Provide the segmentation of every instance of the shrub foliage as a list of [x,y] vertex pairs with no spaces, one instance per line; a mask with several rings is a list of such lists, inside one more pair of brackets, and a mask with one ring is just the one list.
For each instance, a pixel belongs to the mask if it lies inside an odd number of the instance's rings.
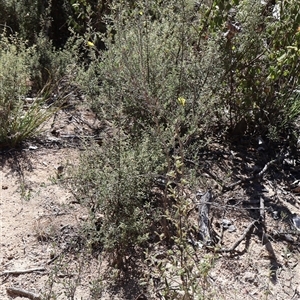
[[[90,50],[91,64],[77,77],[100,118],[108,120],[126,137],[126,148],[114,147],[119,158],[113,155],[114,151],[106,144],[99,153],[107,153],[106,159],[93,157],[104,173],[98,171],[98,166],[91,166],[92,177],[87,178],[79,185],[83,186],[101,182],[100,194],[93,190],[93,200],[97,207],[103,207],[103,199],[109,199],[101,193],[112,193],[119,199],[106,207],[106,216],[114,216],[117,209],[127,207],[132,218],[120,218],[106,219],[102,225],[106,232],[115,232],[104,242],[111,245],[113,236],[118,241],[132,241],[131,229],[137,224],[151,224],[152,220],[147,213],[134,214],[132,207],[144,212],[143,203],[132,199],[144,194],[151,206],[161,212],[159,224],[164,239],[171,241],[178,221],[167,216],[176,215],[182,191],[190,188],[195,178],[186,165],[187,160],[197,158],[198,150],[209,142],[209,138],[217,132],[238,135],[251,135],[277,138],[290,127],[299,114],[299,26],[299,14],[291,18],[297,6],[294,0],[280,6],[280,17],[274,13],[274,7],[252,1],[203,1],[199,5],[187,0],[166,2],[152,1],[138,1],[134,3],[127,1],[114,1],[106,18],[107,32],[102,37],[107,49],[100,53],[94,46]],[[144,180],[143,186],[126,179],[128,192],[122,191],[122,198],[111,185],[123,187],[125,173],[131,168],[135,178],[164,177],[165,187],[161,193],[161,202],[153,204],[150,191],[156,186],[152,181]],[[149,152],[148,144],[149,138],[155,146]],[[107,231],[112,224],[121,231]],[[105,172],[110,173],[110,180],[101,178]],[[141,159],[148,168],[139,168]],[[127,160],[119,160],[125,155]],[[84,157],[82,165],[88,160]],[[114,172],[123,176],[114,176]],[[287,24],[292,28],[287,31]]]
[[26,48],[26,43],[21,39],[16,36],[11,36],[9,39],[2,34],[0,42],[0,104],[0,147],[14,147],[24,140],[35,135],[40,128],[40,125],[51,116],[55,111],[51,108],[47,108],[42,104],[45,104],[45,99],[38,97],[34,100],[33,98],[26,98],[31,88],[31,64],[30,59],[34,54],[34,48]]
[[[68,66],[73,65],[72,72],[94,111],[107,127],[101,145],[95,145],[84,153],[71,181],[75,195],[90,212],[91,220],[88,235],[93,249],[104,249],[111,254],[114,266],[125,267],[128,263],[129,254],[140,253],[140,246],[148,247],[149,241],[161,243],[173,250],[169,262],[179,255],[182,259],[178,265],[174,264],[174,274],[180,273],[183,290],[188,300],[194,298],[187,278],[195,278],[191,250],[186,241],[191,227],[188,218],[192,201],[185,195],[194,189],[198,179],[187,163],[199,160],[199,150],[210,142],[210,138],[217,135],[225,140],[230,134],[240,138],[246,135],[271,139],[283,138],[293,127],[300,113],[299,93],[300,15],[296,0],[269,1],[237,0],[193,1],[189,0],[151,1],[62,1],[62,20],[57,20],[58,1],[50,1],[46,7],[39,1],[33,1],[36,5],[31,18],[27,19],[28,3],[23,7],[21,2],[0,0],[0,23],[7,31],[18,31],[29,44],[14,36],[2,35],[0,41],[0,126],[0,141],[2,145],[15,145],[25,138],[34,134],[39,126],[53,112],[35,101],[28,109],[23,97],[29,92],[28,78],[34,78],[40,88],[51,78],[60,78],[68,72]],[[71,29],[58,38],[55,29],[55,24],[69,24]],[[172,290],[166,290],[166,296],[177,298]],[[7,14],[13,16],[9,23]],[[205,263],[205,275],[209,271]]]

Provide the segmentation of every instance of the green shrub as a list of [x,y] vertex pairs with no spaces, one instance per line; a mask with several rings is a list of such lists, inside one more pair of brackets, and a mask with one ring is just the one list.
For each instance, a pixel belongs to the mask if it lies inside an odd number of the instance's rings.
[[[295,91],[299,85],[299,78],[297,74],[299,69],[299,60],[296,53],[299,45],[299,34],[297,30],[300,18],[297,9],[298,5],[297,1],[284,2],[280,6],[280,21],[275,18],[272,13],[273,7],[267,9],[265,5],[260,4],[255,1],[233,1],[239,4],[235,8],[236,12],[233,17],[229,15],[228,8],[221,4],[211,12],[213,16],[223,16],[223,22],[219,23],[219,32],[225,27],[224,22],[233,24],[239,21],[240,32],[230,34],[219,41],[219,64],[223,69],[218,91],[220,102],[233,129],[241,120],[246,120],[248,127],[248,132],[260,135],[270,135],[270,130],[280,135],[293,122],[300,112],[295,110],[297,98]],[[220,4],[225,1],[220,0],[215,3]],[[213,23],[218,22],[214,18]]]
[[[101,240],[106,248],[119,256],[121,250],[132,248],[146,238],[144,234],[152,220],[145,211],[158,211],[156,230],[161,239],[161,243],[184,245],[183,239],[178,243],[179,232],[190,230],[179,226],[186,213],[183,191],[191,188],[195,175],[186,166],[187,159],[198,159],[199,149],[216,133],[232,132],[241,121],[246,122],[246,129],[234,132],[238,135],[246,134],[267,135],[281,132],[299,116],[298,91],[299,82],[298,69],[298,33],[288,31],[289,39],[279,42],[278,32],[283,32],[296,5],[293,1],[287,6],[288,12],[282,14],[283,22],[278,22],[271,16],[264,14],[264,7],[255,1],[208,1],[196,6],[193,1],[183,1],[153,2],[138,1],[132,4],[127,1],[114,1],[106,20],[107,32],[103,37],[107,50],[100,53],[90,42],[91,64],[78,71],[78,80],[99,117],[113,124],[122,135],[113,134],[108,141],[91,153],[87,152],[80,165],[80,173],[74,176],[78,195],[88,207],[92,207],[94,214],[100,213],[103,217]],[[160,193],[160,201],[153,203],[150,191],[156,186],[148,179],[151,173],[164,178],[165,184]],[[241,30],[228,34],[228,22],[240,21]],[[230,16],[229,8],[236,8],[235,16]],[[143,198],[152,205],[145,208]],[[150,140],[154,147],[149,147]]]
[[[196,187],[194,172],[187,167],[187,160],[199,163],[199,149],[217,133],[224,137],[228,131],[241,136],[245,134],[262,135],[276,138],[290,126],[299,115],[299,32],[296,26],[299,18],[291,19],[297,6],[295,1],[290,1],[281,13],[282,21],[276,21],[272,15],[265,14],[266,8],[256,1],[204,1],[198,6],[193,1],[184,0],[180,1],[137,1],[133,4],[128,1],[114,1],[106,20],[107,32],[103,37],[107,50],[100,53],[90,42],[90,65],[84,65],[77,73],[77,80],[99,118],[106,121],[106,129],[111,133],[103,137],[103,144],[84,153],[72,180],[73,191],[83,205],[90,209],[92,222],[88,226],[87,237],[93,248],[104,248],[114,259],[110,262],[118,268],[127,266],[128,258],[140,245],[144,247],[149,268],[161,279],[159,289],[162,297],[176,299],[206,299],[207,279],[214,257],[198,261],[193,248],[188,242],[196,217],[190,218],[194,205],[188,195]],[[241,29],[230,33],[230,22],[239,21]],[[242,121],[247,125],[243,130],[235,130]],[[235,17],[228,11],[235,7]],[[163,179],[158,188],[157,179]],[[84,37],[82,44],[90,41]],[[287,39],[280,39],[286,33]],[[156,247],[163,250],[156,253]]]
[[125,259],[126,255],[132,251],[136,250],[136,246],[140,245],[148,239],[149,226],[155,215],[149,197],[151,190],[154,175],[159,171],[154,167],[161,164],[156,162],[161,159],[156,151],[155,142],[153,143],[149,140],[135,146],[129,144],[127,140],[116,135],[113,139],[104,141],[102,147],[95,146],[82,155],[80,164],[74,175],[75,179],[72,181],[73,191],[80,201],[80,203],[89,209],[94,227],[88,232],[89,238],[89,242],[92,246],[94,250],[104,248],[107,252],[112,254],[112,263],[123,268],[126,264]]
[[72,181],[73,191],[84,206],[90,208],[93,221],[97,226],[89,226],[88,235],[93,247],[103,247],[113,258],[112,264],[120,267],[127,266],[126,257],[142,245],[146,248],[150,238],[160,243],[170,245],[178,243],[175,237],[181,232],[189,230],[187,226],[180,229],[180,213],[186,214],[183,192],[193,180],[193,172],[186,171],[185,158],[197,156],[199,149],[211,135],[208,129],[216,126],[213,122],[215,102],[208,82],[214,82],[220,70],[211,68],[211,64],[215,59],[215,48],[213,42],[201,40],[199,47],[205,47],[206,53],[194,49],[201,33],[201,20],[194,17],[194,6],[188,1],[164,3],[160,5],[151,2],[148,6],[141,1],[132,6],[125,2],[115,3],[111,8],[112,13],[106,37],[103,37],[108,49],[100,54],[94,47],[90,47],[92,62],[87,68],[82,68],[78,73],[78,80],[99,117],[111,124],[111,134],[104,137],[102,145],[84,154]]
[[20,37],[28,41],[31,46],[33,42],[34,43],[36,35],[43,29],[42,19],[46,16],[48,4],[45,5],[45,1],[33,0],[25,1],[21,1],[11,0],[7,1],[1,0],[0,3],[0,24],[8,26],[13,34],[18,33]]
[[0,147],[14,147],[24,140],[37,134],[43,122],[47,120],[58,108],[46,107],[42,94],[33,101],[26,100],[26,97],[31,88],[31,58],[34,54],[34,48],[28,48],[23,40],[15,36],[6,37],[5,35],[1,35],[0,40],[0,117]]
[[[102,81],[102,93],[109,97],[106,104],[121,107],[128,120],[139,128],[145,128],[156,123],[168,125],[176,123],[176,119],[184,113],[184,117],[188,119],[192,127],[195,120],[199,123],[204,124],[210,116],[210,98],[206,94],[205,79],[207,75],[209,66],[204,62],[203,55],[195,53],[194,44],[198,38],[199,19],[192,20],[194,13],[193,7],[189,1],[172,1],[167,4],[161,4],[160,8],[157,3],[146,4],[138,1],[133,9],[127,4],[127,9],[116,4],[112,8],[113,18],[110,22],[114,24],[108,31],[109,38],[105,40],[108,50],[103,55],[99,68]],[[185,103],[179,104],[178,98],[185,98]],[[98,102],[103,107],[102,102]]]
[[53,83],[58,82],[65,76],[69,76],[70,80],[75,70],[76,63],[80,60],[80,56],[78,50],[80,46],[76,41],[76,37],[71,37],[64,47],[65,48],[60,49],[56,49],[53,45],[51,40],[43,35],[41,33],[37,38],[35,43],[33,47],[34,51],[30,59],[30,68],[31,76],[35,89],[42,89],[47,83],[51,82]]

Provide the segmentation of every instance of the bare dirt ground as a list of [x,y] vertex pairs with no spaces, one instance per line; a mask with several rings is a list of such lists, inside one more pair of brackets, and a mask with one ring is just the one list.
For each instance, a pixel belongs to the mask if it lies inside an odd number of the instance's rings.
[[[77,231],[87,217],[87,213],[75,200],[71,192],[60,184],[61,168],[70,165],[76,165],[79,154],[83,149],[76,140],[79,133],[87,135],[92,134],[91,127],[99,125],[90,111],[83,109],[73,113],[67,111],[59,113],[54,120],[50,121],[43,134],[43,143],[36,141],[25,144],[21,150],[5,151],[1,152],[0,189],[1,228],[0,233],[0,299],[26,299],[10,288],[22,289],[37,295],[27,295],[27,299],[130,299],[152,299],[156,296],[140,297],[132,281],[128,281],[123,287],[114,291],[96,291],[97,281],[102,276],[106,263],[99,258],[82,256],[76,245],[79,241]],[[233,253],[213,253],[215,257],[213,266],[208,277],[208,288],[213,299],[300,299],[299,232],[289,232],[291,215],[300,215],[299,195],[283,188],[283,180],[280,176],[274,181],[265,180],[261,183],[238,188],[233,191],[217,192],[212,225],[220,233],[222,220],[227,219],[233,224],[232,230],[222,230],[222,248],[229,248],[241,237],[251,222],[257,217],[259,206],[257,199],[262,195],[265,200],[268,239],[275,255],[270,255],[270,250],[263,240],[260,229],[254,226]],[[227,160],[227,165],[213,171],[225,175],[228,169],[236,170],[238,156],[233,154]],[[206,250],[199,250],[199,256],[204,255]],[[157,293],[157,299],[164,299]],[[23,274],[17,272],[28,270]]]
[[[83,119],[74,121],[75,116],[66,111],[58,113],[47,125],[41,139],[24,145],[19,150],[3,151],[1,155],[0,185],[1,227],[0,261],[2,277],[1,278],[0,299],[11,299],[19,294],[9,292],[11,287],[25,290],[34,293],[44,299],[86,299],[90,299],[89,292],[89,281],[100,264],[95,259],[92,265],[93,269],[91,273],[90,263],[85,262],[85,270],[81,270],[83,262],[76,250],[66,256],[64,254],[76,237],[76,231],[82,221],[87,217],[85,212],[74,200],[73,194],[60,184],[61,172],[67,166],[76,164],[80,151],[76,138],[86,129],[85,134],[90,134],[95,118],[90,116],[89,111],[83,109],[75,115]],[[7,270],[11,271],[30,270],[24,274],[5,274]],[[75,292],[71,289],[72,284],[77,281],[78,285]],[[79,274],[82,281],[79,285]],[[60,269],[56,270],[59,263]],[[81,132],[79,133],[79,124]]]

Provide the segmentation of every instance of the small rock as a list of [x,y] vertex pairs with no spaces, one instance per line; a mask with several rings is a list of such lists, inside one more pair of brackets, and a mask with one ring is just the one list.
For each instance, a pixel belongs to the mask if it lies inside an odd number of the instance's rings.
[[252,272],[246,272],[243,277],[244,281],[252,283],[254,282],[256,278],[256,274]]
[[264,141],[261,137],[260,135],[257,140],[258,141],[258,145],[262,146],[263,145],[266,143]]
[[87,221],[89,217],[88,215],[81,215],[77,218],[82,221]]
[[265,151],[266,149],[266,145],[264,140],[259,136],[257,140],[258,142],[258,146],[257,151]]
[[292,235],[288,234],[286,234],[285,233],[284,238],[287,242],[293,243],[294,241],[294,237],[293,239]]
[[56,255],[55,251],[51,251],[49,257],[51,258],[49,259],[53,259]]
[[29,148],[29,150],[35,150],[39,148],[36,146],[30,145]]
[[272,216],[274,220],[278,220],[279,218],[279,212],[277,211],[273,211],[272,214]]
[[62,176],[64,172],[64,166],[61,165],[57,167],[57,174],[56,174],[58,179],[60,179]]
[[292,221],[295,228],[300,231],[300,217],[298,215],[294,214],[292,217]]
[[228,232],[232,232],[236,231],[236,227],[234,225],[230,225],[228,228]]
[[15,255],[13,254],[8,254],[7,257],[8,260],[10,260],[14,259]]
[[224,229],[228,229],[232,224],[232,222],[231,221],[227,219],[223,219],[221,223],[221,225]]

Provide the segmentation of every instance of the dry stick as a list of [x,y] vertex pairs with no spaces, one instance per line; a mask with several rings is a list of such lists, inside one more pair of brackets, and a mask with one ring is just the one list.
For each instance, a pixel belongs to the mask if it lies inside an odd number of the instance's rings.
[[12,296],[16,296],[25,297],[32,300],[41,300],[41,297],[38,295],[34,293],[18,288],[12,287],[8,287],[6,290],[8,294],[10,294]]
[[260,219],[263,226],[265,225],[265,213],[264,198],[262,197],[260,197]]
[[242,236],[233,244],[233,246],[227,249],[217,249],[216,253],[217,252],[230,252],[234,251],[237,247],[245,238],[252,228],[256,223],[260,223],[262,225],[263,229],[263,236],[262,241],[266,248],[266,249],[272,257],[276,258],[276,256],[272,246],[267,235],[266,236],[265,227],[265,212],[264,201],[263,197],[260,197],[260,221],[256,220],[249,224]]
[[244,240],[247,235],[252,229],[252,228],[258,221],[256,220],[251,223],[250,224],[246,229],[243,234],[233,245],[233,246],[227,249],[217,249],[216,252],[231,252],[235,250],[240,243]]
[[247,181],[251,181],[257,178],[261,178],[270,166],[271,165],[283,159],[285,157],[283,156],[278,157],[280,158],[274,159],[272,160],[267,163],[259,173],[250,177],[241,179],[236,182],[233,183],[227,186],[224,186],[223,189],[225,191],[230,190],[236,186]]
[[254,177],[258,178],[262,177],[262,175],[266,172],[270,165],[272,165],[272,164],[277,162],[283,159],[283,156],[280,157],[276,159],[274,159],[268,162],[260,172],[255,176]]
[[265,244],[266,249],[270,255],[271,257],[276,258],[276,256],[274,250],[270,241],[266,233],[265,226],[265,215],[264,198],[262,197],[260,197],[260,220],[262,227],[262,242],[264,246]]
[[1,276],[6,275],[18,275],[28,273],[39,271],[46,271],[46,268],[42,267],[38,267],[38,268],[27,269],[23,270],[7,270],[2,272],[1,275]]
[[[223,240],[224,230],[224,226],[221,226],[221,231],[219,235],[219,241],[218,243],[220,246]],[[225,217],[225,210],[224,210],[222,219],[226,218]]]
[[60,254],[55,255],[52,259],[50,259],[47,263],[47,265],[49,265],[53,262],[58,258],[59,258]]

